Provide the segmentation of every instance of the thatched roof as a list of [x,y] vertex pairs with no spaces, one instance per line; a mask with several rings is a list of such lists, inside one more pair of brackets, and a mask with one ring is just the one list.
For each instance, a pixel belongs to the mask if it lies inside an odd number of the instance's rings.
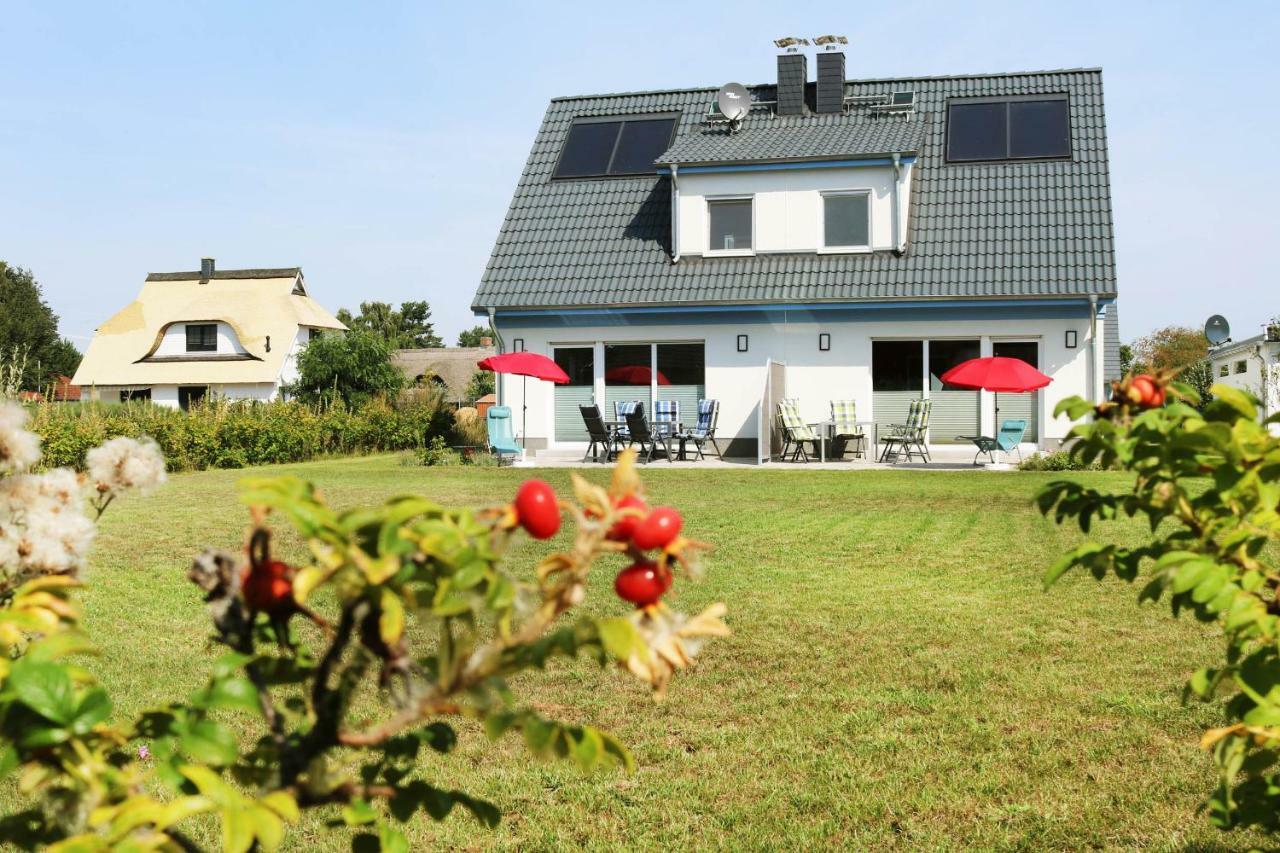
[[478,369],[476,365],[478,361],[496,353],[496,349],[491,347],[444,347],[436,348],[398,350],[393,356],[392,362],[404,373],[409,382],[430,381],[433,376],[446,387],[450,401],[465,401],[467,388],[473,375]]

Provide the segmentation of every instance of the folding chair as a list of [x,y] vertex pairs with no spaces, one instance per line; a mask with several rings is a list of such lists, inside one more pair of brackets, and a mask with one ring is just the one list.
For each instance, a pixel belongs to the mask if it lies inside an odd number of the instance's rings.
[[[813,442],[815,446],[822,440],[809,424],[805,423],[800,415],[797,400],[781,400],[777,405],[780,421],[789,444],[794,444],[795,448],[791,461],[795,462],[801,459],[806,462],[810,461],[809,455],[804,446],[804,442]],[[783,459],[787,454],[784,449]]]
[[956,440],[972,441],[978,449],[973,461],[973,465],[978,465],[981,454],[987,454],[990,463],[996,463],[994,452],[999,450],[1006,454],[1013,450],[1017,451],[1019,462],[1023,461],[1020,446],[1028,426],[1028,421],[1021,419],[1003,421],[996,437],[976,436],[957,436]]
[[829,458],[843,458],[849,443],[853,442],[855,454],[866,455],[865,446],[866,437],[856,422],[856,400],[834,400],[830,403],[833,426],[832,446]]
[[513,433],[511,408],[506,406],[492,406],[487,410],[486,419],[487,439],[489,449],[498,459],[500,465],[505,455],[513,460],[520,455],[521,449],[515,441]]
[[684,440],[694,444],[699,459],[705,458],[703,451],[703,445],[709,441],[715,449],[717,456],[722,458],[722,454],[715,440],[715,431],[718,418],[718,400],[700,399],[698,403],[698,418],[696,426],[684,432],[682,436]]
[[906,423],[897,425],[890,425],[888,434],[882,438],[884,449],[879,461],[886,462],[890,456],[897,457],[900,449],[907,455],[909,463],[914,452],[927,462],[931,460],[925,441],[927,432],[932,400],[922,399],[911,402]]
[[627,414],[626,419],[632,445],[639,444],[641,460],[646,463],[652,460],[660,448],[664,451],[669,463],[674,461],[670,444],[670,436],[660,431],[654,430],[645,416],[642,406],[638,406],[636,410]]
[[616,434],[610,430],[604,422],[599,407],[593,404],[579,406],[590,440],[590,445],[583,458],[584,462],[589,457],[601,462],[599,453],[603,449],[605,462],[610,461],[620,448],[621,443]]

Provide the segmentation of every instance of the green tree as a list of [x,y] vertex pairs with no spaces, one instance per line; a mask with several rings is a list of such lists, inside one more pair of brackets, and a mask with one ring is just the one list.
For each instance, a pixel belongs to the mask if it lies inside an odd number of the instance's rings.
[[380,337],[389,342],[393,349],[444,347],[444,342],[434,331],[429,304],[425,301],[404,301],[398,311],[388,302],[361,302],[358,313],[354,315],[344,307],[337,312],[337,317],[352,330],[364,331]]
[[489,327],[482,325],[477,325],[472,328],[465,330],[459,333],[457,344],[458,347],[478,347],[482,346],[481,339],[486,338],[492,339],[493,333]]
[[466,391],[466,397],[469,402],[474,402],[481,397],[495,392],[495,374],[485,370],[477,370],[473,374]]
[[1201,401],[1201,405],[1207,405],[1212,399],[1209,389],[1213,383],[1212,366],[1208,359],[1208,342],[1201,330],[1178,326],[1169,326],[1154,331],[1132,343],[1132,371],[1138,373],[1167,372],[1194,388]]
[[382,337],[367,331],[354,330],[345,334],[323,336],[312,341],[303,349],[298,358],[299,380],[288,390],[308,403],[336,397],[351,405],[357,405],[377,395],[392,396],[405,386],[405,377],[391,362],[393,345]]
[[73,344],[59,336],[57,316],[43,299],[41,288],[30,271],[0,261],[0,357],[12,357],[15,352],[26,356],[26,364],[20,383],[22,390],[40,390],[60,375],[72,375],[79,364],[80,354]]

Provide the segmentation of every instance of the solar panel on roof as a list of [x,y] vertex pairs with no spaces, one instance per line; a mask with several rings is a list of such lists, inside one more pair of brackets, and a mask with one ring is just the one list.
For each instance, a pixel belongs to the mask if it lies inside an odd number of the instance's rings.
[[651,174],[655,172],[654,160],[669,147],[677,119],[673,117],[625,119],[620,117],[614,120],[577,120],[571,126],[553,177],[560,178],[597,177]]

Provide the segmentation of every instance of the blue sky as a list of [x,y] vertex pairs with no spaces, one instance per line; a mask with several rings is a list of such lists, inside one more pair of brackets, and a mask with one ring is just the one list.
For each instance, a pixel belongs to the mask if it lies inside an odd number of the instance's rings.
[[6,1],[0,29],[0,259],[34,270],[68,334],[83,348],[96,325],[133,297],[146,272],[194,268],[202,254],[216,257],[221,268],[302,265],[312,293],[331,309],[369,299],[428,299],[447,342],[474,322],[468,305],[549,97],[556,95],[771,80],[774,69],[773,37],[834,32],[849,35],[848,72],[851,78],[1103,66],[1111,153],[1123,335],[1127,339],[1169,322],[1199,325],[1213,311],[1227,315],[1239,338],[1280,309],[1278,119],[1280,4],[1259,2],[847,3],[470,3],[172,2],[54,3]]

